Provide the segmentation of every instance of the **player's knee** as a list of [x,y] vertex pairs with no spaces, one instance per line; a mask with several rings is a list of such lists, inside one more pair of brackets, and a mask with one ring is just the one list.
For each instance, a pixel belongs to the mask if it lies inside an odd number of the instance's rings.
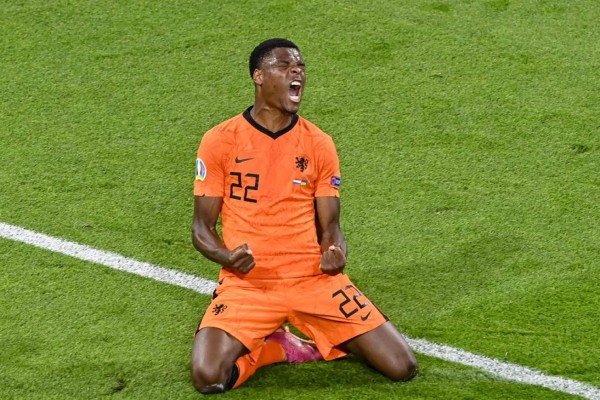
[[409,358],[398,359],[386,374],[388,378],[394,381],[408,381],[412,379],[417,375],[418,365],[415,357],[411,354]]
[[214,366],[204,366],[195,364],[197,365],[192,365],[191,372],[192,382],[195,388],[201,393],[206,394],[221,393],[226,390],[227,374],[219,368]]

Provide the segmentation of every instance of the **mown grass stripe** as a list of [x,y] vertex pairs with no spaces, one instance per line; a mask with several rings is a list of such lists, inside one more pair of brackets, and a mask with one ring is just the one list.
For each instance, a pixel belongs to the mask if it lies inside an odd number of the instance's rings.
[[[87,261],[181,287],[187,288],[205,295],[211,294],[216,286],[215,282],[199,277],[128,258],[115,253],[101,250],[29,230],[24,228],[0,222],[0,237],[20,242]],[[600,389],[589,384],[558,376],[547,375],[540,371],[475,354],[459,349],[426,341],[422,339],[414,339],[407,337],[407,341],[414,350],[419,353],[452,362],[477,368],[503,379],[520,383],[540,386],[556,391],[579,396],[592,400],[600,399]]]

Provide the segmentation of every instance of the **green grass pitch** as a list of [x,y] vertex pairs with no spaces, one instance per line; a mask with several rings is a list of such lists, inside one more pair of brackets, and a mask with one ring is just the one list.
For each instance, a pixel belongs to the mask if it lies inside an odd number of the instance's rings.
[[[383,1],[239,1],[16,1],[0,0],[0,222],[9,223],[214,280],[218,270],[191,247],[190,234],[195,153],[204,131],[250,106],[254,96],[246,65],[250,50],[268,37],[286,37],[298,43],[306,61],[308,85],[300,112],[335,138],[342,167],[342,223],[350,248],[348,274],[408,336],[445,344],[600,387],[600,260],[600,99],[599,4],[593,0]],[[109,397],[133,399],[199,399],[190,383],[188,365],[193,331],[210,299],[206,296],[0,238],[0,399],[84,399]],[[261,370],[240,389],[222,396],[229,399],[435,399],[561,399],[571,395],[500,380],[482,371],[419,355],[420,375],[408,384],[391,383],[351,358],[337,362],[270,366]]]

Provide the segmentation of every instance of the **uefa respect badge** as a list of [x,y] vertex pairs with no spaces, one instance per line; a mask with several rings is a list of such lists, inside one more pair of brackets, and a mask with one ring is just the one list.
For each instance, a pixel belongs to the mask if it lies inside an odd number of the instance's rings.
[[206,177],[207,173],[207,169],[202,159],[198,158],[196,161],[196,170],[195,179],[198,180],[203,181]]
[[341,177],[337,176],[332,176],[330,182],[330,186],[335,187],[333,188],[339,189],[341,184]]

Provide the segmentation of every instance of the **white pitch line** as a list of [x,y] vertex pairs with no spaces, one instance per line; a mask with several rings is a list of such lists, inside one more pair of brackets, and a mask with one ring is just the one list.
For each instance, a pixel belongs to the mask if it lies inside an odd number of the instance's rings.
[[[115,253],[101,250],[29,230],[16,226],[0,222],[0,237],[28,244],[40,248],[67,255],[83,260],[189,289],[199,293],[207,295],[212,293],[217,284],[212,281],[192,275],[128,258]],[[520,383],[534,385],[569,394],[576,395],[593,400],[600,400],[600,389],[590,384],[558,376],[547,375],[540,371],[475,354],[459,349],[426,341],[422,339],[414,339],[406,337],[408,343],[416,352],[448,361],[480,369],[503,379]]]
[[558,376],[547,375],[540,371],[515,364],[504,362],[488,357],[475,354],[459,349],[426,341],[422,339],[417,339],[405,338],[413,350],[419,353],[452,362],[480,369],[503,379],[516,382],[544,387],[552,390],[596,400],[600,399],[600,389],[590,384]]
[[40,248],[67,255],[76,258],[145,277],[189,289],[204,294],[211,294],[216,286],[215,282],[192,275],[127,258],[118,254],[98,249],[46,235],[16,226],[0,222],[0,237],[28,244]]

